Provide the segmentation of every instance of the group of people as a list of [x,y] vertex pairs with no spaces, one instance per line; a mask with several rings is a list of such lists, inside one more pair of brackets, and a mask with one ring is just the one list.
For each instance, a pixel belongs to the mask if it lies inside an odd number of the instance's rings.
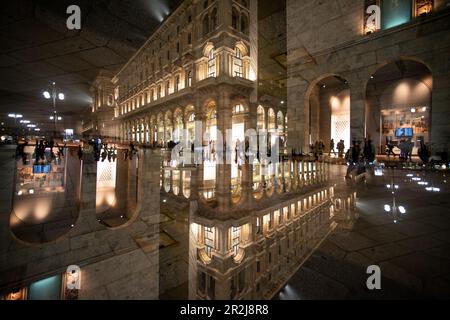
[[[35,145],[32,157],[35,161],[36,164],[42,162],[46,162],[50,163],[58,159],[61,159],[64,155],[64,151],[66,144],[62,146],[52,140],[42,140],[36,139]],[[28,158],[25,149],[30,143],[26,140],[22,143],[18,143],[16,150],[16,158],[22,160],[23,165],[26,165]],[[58,148],[55,154],[54,148]]]
[[[340,139],[336,146],[338,151],[338,157],[343,159],[345,148],[344,140]],[[330,146],[329,155],[330,157],[332,152],[336,157],[335,145],[335,142],[333,138],[330,141]]]
[[[116,145],[109,146],[108,144],[103,142],[100,138],[92,139],[87,142],[89,152],[93,152],[95,161],[100,161],[104,162],[107,158],[109,162],[116,160],[117,156],[117,149]],[[81,143],[78,147],[78,156],[81,161],[83,154],[83,149]]]
[[370,138],[364,138],[364,144],[362,147],[360,141],[353,140],[351,147],[347,151],[345,157],[348,165],[347,169],[346,178],[349,178],[351,173],[356,169],[358,174],[363,173],[369,165],[370,166],[375,160],[376,155],[374,146]]
[[[35,158],[35,162],[38,163],[38,162],[46,160],[47,162],[51,162],[58,158],[59,159],[63,157],[64,155],[64,148],[66,147],[66,143],[62,146],[61,147],[58,143],[54,144],[56,143],[52,139],[50,140],[36,140],[36,142],[33,157]],[[57,152],[55,155],[54,150],[55,146],[57,148]],[[48,153],[46,154],[46,149],[49,149]]]
[[[412,142],[411,137],[407,139],[403,139],[399,142],[398,147],[400,150],[399,159],[406,160],[412,162],[412,154],[414,146],[414,142]],[[430,158],[430,151],[428,147],[423,140],[419,140],[420,144],[417,152],[420,159],[422,163],[427,164]],[[398,155],[393,152],[395,145],[393,141],[386,138],[386,143],[385,152],[388,157],[392,155],[395,157]]]

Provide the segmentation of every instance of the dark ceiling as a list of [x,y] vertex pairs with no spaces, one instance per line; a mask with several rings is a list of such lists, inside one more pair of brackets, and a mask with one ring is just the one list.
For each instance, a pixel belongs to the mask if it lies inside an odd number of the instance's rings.
[[[51,112],[51,103],[43,98],[42,92],[48,89],[50,82],[55,81],[60,90],[66,94],[66,100],[57,104],[57,110],[65,115],[65,119],[71,124],[76,120],[81,111],[88,109],[90,103],[89,86],[99,71],[103,68],[114,73],[130,58],[169,13],[179,4],[180,0],[36,0],[17,0],[3,3],[0,13],[0,116],[3,120],[11,112],[18,112],[23,114],[25,118],[44,126]],[[66,23],[68,16],[65,11],[70,4],[77,4],[81,9],[81,30],[67,30]]]

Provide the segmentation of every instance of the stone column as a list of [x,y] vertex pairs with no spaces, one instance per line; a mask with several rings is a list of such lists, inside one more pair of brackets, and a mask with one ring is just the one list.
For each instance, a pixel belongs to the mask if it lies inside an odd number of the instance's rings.
[[13,241],[10,230],[10,216],[13,208],[12,206],[13,194],[15,190],[15,186],[14,184],[16,172],[16,163],[14,158],[15,154],[15,146],[10,146],[4,145],[0,147],[0,184],[2,192],[0,194],[0,253],[2,254],[8,250],[9,244]]
[[305,81],[301,81],[298,85],[294,80],[289,79],[288,86],[288,115],[289,113],[288,122],[288,134],[289,138],[288,143],[288,147],[298,152],[307,152],[309,149],[309,94],[307,90],[308,85]]
[[102,228],[96,219],[96,198],[97,162],[95,161],[93,153],[83,153],[81,171],[82,169],[80,196],[80,203],[79,216],[74,229],[71,235],[88,233]]
[[137,210],[142,220],[147,220],[153,216],[158,215],[159,218],[160,204],[159,178],[160,172],[161,154],[159,149],[143,149],[139,151],[139,165],[137,205]]
[[[129,211],[133,212],[136,208],[137,196],[137,172],[136,167],[137,161],[137,157],[138,156],[134,155],[133,160],[127,159],[128,165],[128,181],[127,190],[128,195],[127,199],[128,207]],[[130,152],[129,155],[130,157]]]
[[124,150],[120,149],[118,152],[116,162],[117,169],[116,178],[116,185],[115,192],[117,201],[117,205],[119,209],[127,213],[128,219],[130,217],[126,211],[127,205],[128,181],[128,160],[124,160]]
[[365,133],[365,95],[363,81],[360,81],[358,77],[353,76],[350,82],[350,140],[364,141]]
[[[448,121],[450,112],[449,110],[450,92],[450,71],[448,65],[448,60],[447,61],[437,61],[436,63],[440,65],[433,68],[433,84],[432,95],[431,118],[431,137],[430,141],[432,146],[432,154],[438,154],[443,152],[448,154],[450,146],[450,126]],[[448,55],[442,55],[442,57],[448,58]]]
[[[216,165],[216,197],[218,204],[218,209],[222,211],[228,210],[231,206],[231,163],[228,163],[227,156],[231,151],[231,146],[226,143],[226,133],[227,129],[231,130],[232,126],[232,117],[230,101],[230,94],[226,88],[220,88],[217,100],[217,123],[218,137],[220,132],[223,138],[222,144],[224,145],[223,155],[217,154],[217,158],[218,162],[223,162]],[[218,139],[217,144],[221,143]]]
[[[241,180],[242,190],[243,204],[248,207],[250,207],[253,201],[253,163],[250,162],[250,157],[245,157],[245,162],[242,166],[242,182]],[[256,134],[256,124],[257,104],[250,104],[248,113],[244,117],[244,130],[255,130]],[[250,152],[250,137],[246,137],[248,140],[249,150]],[[245,138],[244,140],[244,148],[245,148]],[[255,136],[254,139],[258,139]],[[246,150],[244,149],[244,153]]]

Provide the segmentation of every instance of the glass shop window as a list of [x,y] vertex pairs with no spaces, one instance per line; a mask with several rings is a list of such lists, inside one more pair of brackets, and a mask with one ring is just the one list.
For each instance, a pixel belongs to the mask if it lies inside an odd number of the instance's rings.
[[412,16],[412,10],[413,0],[383,0],[381,4],[381,25],[382,29],[386,29],[398,26],[407,22],[411,20]]
[[60,274],[55,276],[51,277],[37,281],[31,284],[28,291],[28,300],[59,300],[61,297],[61,284],[62,278]]

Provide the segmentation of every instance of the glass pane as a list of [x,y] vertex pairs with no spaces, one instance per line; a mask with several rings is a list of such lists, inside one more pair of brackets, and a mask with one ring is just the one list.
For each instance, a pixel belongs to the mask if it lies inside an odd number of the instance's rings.
[[52,277],[48,278],[35,282],[30,285],[28,297],[29,300],[60,300],[61,280],[61,275],[57,275]]
[[407,22],[411,19],[412,7],[412,0],[382,0],[382,12],[381,16],[382,24],[382,29],[386,29],[394,27],[402,24]]

